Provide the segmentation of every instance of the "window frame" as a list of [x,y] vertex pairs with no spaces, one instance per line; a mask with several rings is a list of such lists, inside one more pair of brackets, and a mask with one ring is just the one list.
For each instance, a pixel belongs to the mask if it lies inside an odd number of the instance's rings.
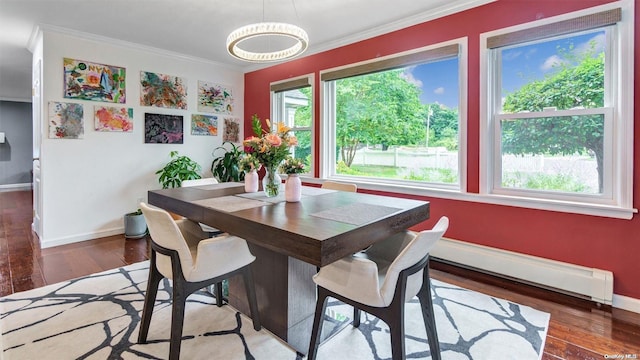
[[[467,37],[463,37],[378,58],[320,71],[321,86],[320,101],[320,117],[322,121],[320,131],[320,179],[330,179],[355,183],[360,187],[375,190],[422,194],[431,190],[457,194],[466,191],[467,175],[467,98],[468,41]],[[455,184],[432,183],[392,179],[345,175],[336,173],[336,142],[335,95],[335,77],[326,74],[351,73],[355,72],[354,76],[365,74],[361,72],[373,68],[377,71],[385,71],[430,62],[416,59],[421,52],[438,54],[439,50],[453,45],[458,46],[458,142],[458,171],[459,181]],[[451,57],[444,57],[431,60],[436,61],[447,59]],[[390,66],[380,70],[381,63]]]
[[[633,30],[634,5],[632,0],[622,0],[616,2],[489,32],[480,35],[480,179],[480,196],[500,204],[538,209],[630,219],[637,210],[633,208],[633,138],[634,116],[633,107],[634,49]],[[562,193],[558,194],[550,191],[522,191],[518,189],[506,189],[497,185],[501,183],[501,173],[499,167],[501,153],[500,148],[500,119],[523,114],[499,114],[500,104],[500,89],[496,89],[501,83],[498,67],[494,65],[500,61],[497,50],[489,49],[488,39],[511,33],[522,33],[533,28],[561,22],[568,22],[573,19],[611,10],[621,8],[621,20],[607,31],[612,58],[608,58],[605,67],[605,88],[609,91],[605,95],[604,111],[611,111],[611,116],[605,116],[605,144],[610,150],[605,161],[605,185],[604,194],[599,196]],[[553,116],[572,110],[531,113],[538,117],[545,114]],[[610,81],[616,78],[620,81]]]
[[315,96],[314,75],[315,74],[311,73],[283,80],[270,83],[271,115],[271,119],[277,120],[272,122],[273,131],[277,125],[278,119],[284,119],[286,115],[285,112],[284,100],[280,95],[288,91],[307,87],[311,87],[311,97],[309,106],[311,107],[311,125],[303,127],[292,127],[291,131],[309,131],[311,140],[311,158],[308,171],[300,175],[310,177],[314,172],[316,142],[315,138],[315,111],[314,100]]

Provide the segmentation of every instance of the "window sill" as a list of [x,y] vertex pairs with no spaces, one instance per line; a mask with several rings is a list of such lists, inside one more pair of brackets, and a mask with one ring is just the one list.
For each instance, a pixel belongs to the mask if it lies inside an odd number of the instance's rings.
[[[480,194],[466,193],[454,190],[417,187],[393,184],[383,184],[371,182],[356,181],[352,178],[346,179],[342,179],[336,178],[337,181],[343,180],[357,185],[358,189],[402,194],[446,199],[516,207],[560,212],[630,220],[639,210],[632,208],[623,208],[609,205],[589,204],[555,200],[538,199],[512,196],[489,194]],[[303,182],[318,184],[322,183],[321,179],[309,177],[302,177]]]

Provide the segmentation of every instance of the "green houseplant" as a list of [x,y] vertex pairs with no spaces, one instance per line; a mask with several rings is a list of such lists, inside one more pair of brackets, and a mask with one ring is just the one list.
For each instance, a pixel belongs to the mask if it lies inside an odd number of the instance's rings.
[[[241,148],[230,142],[223,142],[222,145],[214,149],[213,153],[214,159],[211,166],[211,173],[221,182],[233,182],[231,181],[239,182],[243,181],[245,174],[240,168],[240,161],[244,154]],[[225,147],[225,144],[229,144],[231,148]],[[220,155],[215,155],[220,152]]]
[[164,189],[180,187],[183,180],[187,180],[200,179],[201,166],[196,162],[187,156],[179,156],[178,151],[171,151],[170,156],[172,160],[161,169],[155,172],[159,175],[159,181]]

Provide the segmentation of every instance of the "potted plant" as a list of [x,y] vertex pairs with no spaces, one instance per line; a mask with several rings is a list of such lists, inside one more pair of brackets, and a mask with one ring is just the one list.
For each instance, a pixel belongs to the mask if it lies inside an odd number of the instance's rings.
[[169,156],[173,159],[161,169],[155,172],[159,175],[159,181],[162,185],[163,189],[180,187],[183,180],[187,180],[200,179],[201,166],[196,162],[187,156],[179,156],[178,151],[171,151]]
[[244,154],[241,158],[239,164],[240,170],[244,172],[245,190],[247,192],[257,192],[259,188],[259,177],[257,172],[262,166],[259,162],[258,158],[252,154]]
[[125,238],[131,238],[135,239],[140,238],[146,236],[148,231],[145,219],[142,213],[141,209],[137,209],[137,211],[131,212],[124,215]]
[[[244,152],[237,146],[230,142],[223,142],[221,146],[217,147],[213,152],[214,159],[211,166],[211,173],[221,182],[232,182],[230,181],[240,182],[244,180],[244,172],[240,170],[239,164]],[[219,156],[215,156],[218,151],[223,151]],[[231,147],[230,149],[225,147],[225,144],[229,144]]]
[[288,202],[296,202],[300,201],[301,197],[301,180],[298,175],[306,172],[305,165],[303,160],[291,157],[287,157],[284,161],[280,167],[280,171],[288,175],[285,184],[285,200]]

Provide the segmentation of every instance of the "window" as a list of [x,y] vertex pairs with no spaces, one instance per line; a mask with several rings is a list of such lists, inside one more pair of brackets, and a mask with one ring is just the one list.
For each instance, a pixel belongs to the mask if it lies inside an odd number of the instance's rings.
[[291,128],[291,132],[298,138],[298,145],[291,148],[291,155],[296,158],[302,159],[305,163],[309,172],[313,172],[313,106],[312,102],[313,98],[312,83],[313,75],[301,77],[271,84],[272,104],[272,126],[276,126],[277,122],[282,122],[287,126]]
[[622,92],[632,87],[633,69],[624,62],[633,60],[632,55],[621,46],[629,31],[622,21],[622,8],[609,6],[580,12],[483,35],[482,39],[486,41],[486,88],[490,89],[486,100],[485,144],[482,148],[484,160],[487,166],[481,166],[481,186],[485,193],[521,198],[537,199],[559,203],[575,203],[631,209],[632,141],[627,136],[633,125],[632,107],[627,102],[633,99]]
[[459,40],[376,60],[322,72],[323,94],[324,156],[322,177],[347,178],[351,181],[417,187],[435,187],[459,189],[461,185],[461,142],[460,115],[461,92],[465,92],[460,69],[466,66],[461,59],[461,48],[467,44]]

